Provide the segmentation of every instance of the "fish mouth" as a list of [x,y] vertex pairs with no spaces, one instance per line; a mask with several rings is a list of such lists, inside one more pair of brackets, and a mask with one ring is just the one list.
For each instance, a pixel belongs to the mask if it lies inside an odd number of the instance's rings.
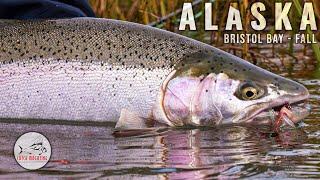
[[[308,104],[304,99],[303,101],[299,101],[289,105],[284,104],[279,106],[268,108],[260,112],[252,118],[247,120],[247,122],[251,122],[261,124],[275,124],[278,119],[282,116],[283,120],[286,120],[282,123],[285,123],[291,126],[293,126],[298,123],[304,119],[310,114],[311,110],[312,109],[310,104]],[[286,114],[282,114],[282,112],[283,108],[284,108],[288,109],[291,115],[290,118]],[[289,110],[288,107],[288,105],[289,106]]]
[[269,124],[273,124],[276,120],[282,114],[280,113],[283,107],[290,106],[290,113],[293,115],[289,118],[285,117],[286,121],[292,126],[307,117],[310,113],[311,109],[311,105],[306,102],[309,97],[309,93],[306,93],[299,96],[295,96],[287,95],[280,98],[271,103],[263,103],[252,105],[248,107],[243,111],[246,113],[242,113],[233,118],[233,123],[246,123]]

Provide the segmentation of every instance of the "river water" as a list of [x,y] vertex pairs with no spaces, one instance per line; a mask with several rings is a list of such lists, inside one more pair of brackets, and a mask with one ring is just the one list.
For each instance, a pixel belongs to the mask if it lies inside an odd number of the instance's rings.
[[[16,122],[4,121],[0,124],[0,178],[26,178],[30,177],[37,178],[83,178],[126,179],[130,178],[143,179],[157,179],[161,178],[180,179],[209,178],[248,178],[255,179],[272,178],[277,179],[282,178],[320,178],[320,103],[320,81],[312,78],[305,77],[296,79],[310,89],[311,97],[309,101],[313,106],[312,114],[297,128],[284,130],[278,134],[272,133],[267,127],[239,126],[222,126],[214,128],[200,129],[166,129],[157,133],[150,133],[142,136],[117,138],[112,135],[114,124],[71,124],[60,122],[53,124],[48,124],[37,121],[33,121],[28,124]],[[31,131],[41,132],[48,138],[52,147],[52,155],[48,164],[40,170],[28,171],[19,166],[13,157],[13,147],[16,140],[22,133]]]

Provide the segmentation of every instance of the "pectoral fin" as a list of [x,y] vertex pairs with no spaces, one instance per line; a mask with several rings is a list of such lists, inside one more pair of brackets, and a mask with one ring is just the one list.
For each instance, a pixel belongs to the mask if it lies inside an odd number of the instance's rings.
[[144,129],[148,128],[147,121],[148,121],[146,118],[140,117],[138,113],[130,111],[126,109],[122,109],[121,112],[120,117],[117,123],[115,128],[118,130],[127,129]]

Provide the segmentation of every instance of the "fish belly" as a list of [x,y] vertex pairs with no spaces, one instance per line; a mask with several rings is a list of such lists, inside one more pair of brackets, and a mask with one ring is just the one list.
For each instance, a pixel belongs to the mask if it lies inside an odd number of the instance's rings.
[[155,102],[158,95],[159,88],[162,82],[160,74],[167,74],[166,70],[157,70],[131,69],[116,68],[108,65],[104,65],[97,62],[83,63],[76,61],[68,61],[49,60],[38,60],[22,64],[16,63],[12,63],[1,66],[0,77],[0,90],[1,94],[0,103],[0,118],[39,119],[53,119],[83,121],[117,121],[122,109],[138,112],[143,117],[148,117]]

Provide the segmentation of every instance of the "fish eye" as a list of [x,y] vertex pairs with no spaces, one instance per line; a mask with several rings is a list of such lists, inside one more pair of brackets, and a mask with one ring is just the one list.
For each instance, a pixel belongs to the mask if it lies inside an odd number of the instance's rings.
[[242,99],[247,100],[251,100],[256,98],[258,94],[258,90],[256,88],[252,87],[246,87],[241,90]]
[[264,90],[256,85],[252,83],[246,83],[241,85],[236,95],[237,95],[238,98],[244,100],[254,100],[259,98],[264,94]]

